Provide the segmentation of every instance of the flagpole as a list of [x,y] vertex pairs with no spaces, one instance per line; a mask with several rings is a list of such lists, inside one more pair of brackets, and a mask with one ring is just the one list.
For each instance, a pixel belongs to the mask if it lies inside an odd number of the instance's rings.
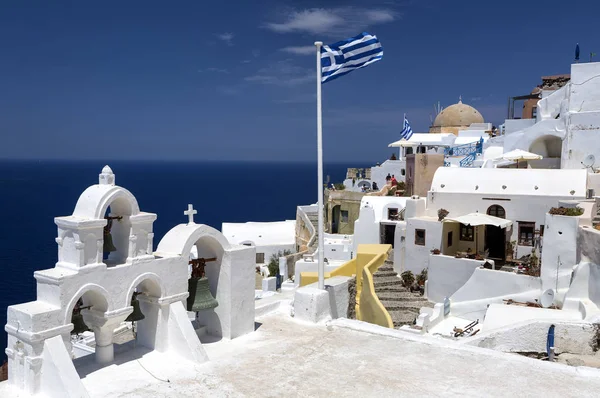
[[323,216],[323,189],[323,162],[322,139],[322,118],[321,81],[322,77],[321,60],[321,48],[323,43],[317,40],[314,44],[316,48],[317,89],[317,147],[318,169],[318,289],[324,289],[324,234],[323,227],[324,223]]

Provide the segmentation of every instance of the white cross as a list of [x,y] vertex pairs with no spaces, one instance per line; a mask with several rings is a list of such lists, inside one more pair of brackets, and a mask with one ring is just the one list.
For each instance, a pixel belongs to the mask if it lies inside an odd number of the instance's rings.
[[194,210],[192,204],[188,204],[188,210],[186,211],[184,211],[184,215],[187,215],[189,219],[188,224],[194,224],[194,215],[197,214],[197,210]]

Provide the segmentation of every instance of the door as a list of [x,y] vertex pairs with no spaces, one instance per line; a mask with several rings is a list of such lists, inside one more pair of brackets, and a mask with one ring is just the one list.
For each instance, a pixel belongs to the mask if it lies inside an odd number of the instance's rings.
[[332,216],[331,233],[333,234],[337,234],[339,229],[340,215],[340,211],[341,205],[337,205],[333,207],[332,212]]
[[[485,229],[485,249],[488,250],[488,256],[493,259],[505,260],[506,256],[506,236],[505,229],[495,226],[487,225]],[[493,205],[488,208],[487,213],[489,215],[500,218],[506,218],[506,214],[504,208],[498,205]]]
[[395,231],[396,225],[394,224],[381,224],[380,228],[381,234],[381,238],[380,243],[383,244],[388,244],[392,245],[393,248],[394,246]]

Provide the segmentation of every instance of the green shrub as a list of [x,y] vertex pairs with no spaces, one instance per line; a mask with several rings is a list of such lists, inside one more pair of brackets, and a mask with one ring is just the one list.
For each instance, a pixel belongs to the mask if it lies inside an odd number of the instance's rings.
[[401,275],[402,280],[403,282],[403,286],[406,288],[412,288],[413,284],[415,283],[415,279],[414,274],[410,271],[404,271]]
[[584,212],[583,208],[577,207],[573,208],[557,207],[552,207],[549,212],[549,214],[555,215],[570,216],[581,216]]

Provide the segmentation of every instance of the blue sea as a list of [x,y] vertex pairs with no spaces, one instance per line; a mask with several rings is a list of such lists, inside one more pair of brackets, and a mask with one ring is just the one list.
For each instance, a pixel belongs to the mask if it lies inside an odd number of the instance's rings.
[[[158,217],[154,224],[154,248],[170,228],[187,220],[183,213],[189,202],[198,210],[195,220],[220,230],[222,222],[274,221],[295,218],[296,206],[315,203],[317,199],[317,164],[301,163],[166,162],[133,162],[115,161],[109,163],[116,176],[116,184],[125,187],[135,195],[142,211],[156,213]],[[0,216],[0,326],[0,364],[3,358],[7,339],[4,330],[7,306],[36,300],[36,288],[33,271],[54,267],[57,260],[56,227],[53,217],[70,215],[81,193],[90,185],[98,183],[98,176],[105,163],[97,161],[72,162],[60,161],[0,161],[0,208],[4,212]],[[325,164],[324,174],[330,176],[332,182],[340,182],[345,178],[347,166],[366,167],[360,164]]]

